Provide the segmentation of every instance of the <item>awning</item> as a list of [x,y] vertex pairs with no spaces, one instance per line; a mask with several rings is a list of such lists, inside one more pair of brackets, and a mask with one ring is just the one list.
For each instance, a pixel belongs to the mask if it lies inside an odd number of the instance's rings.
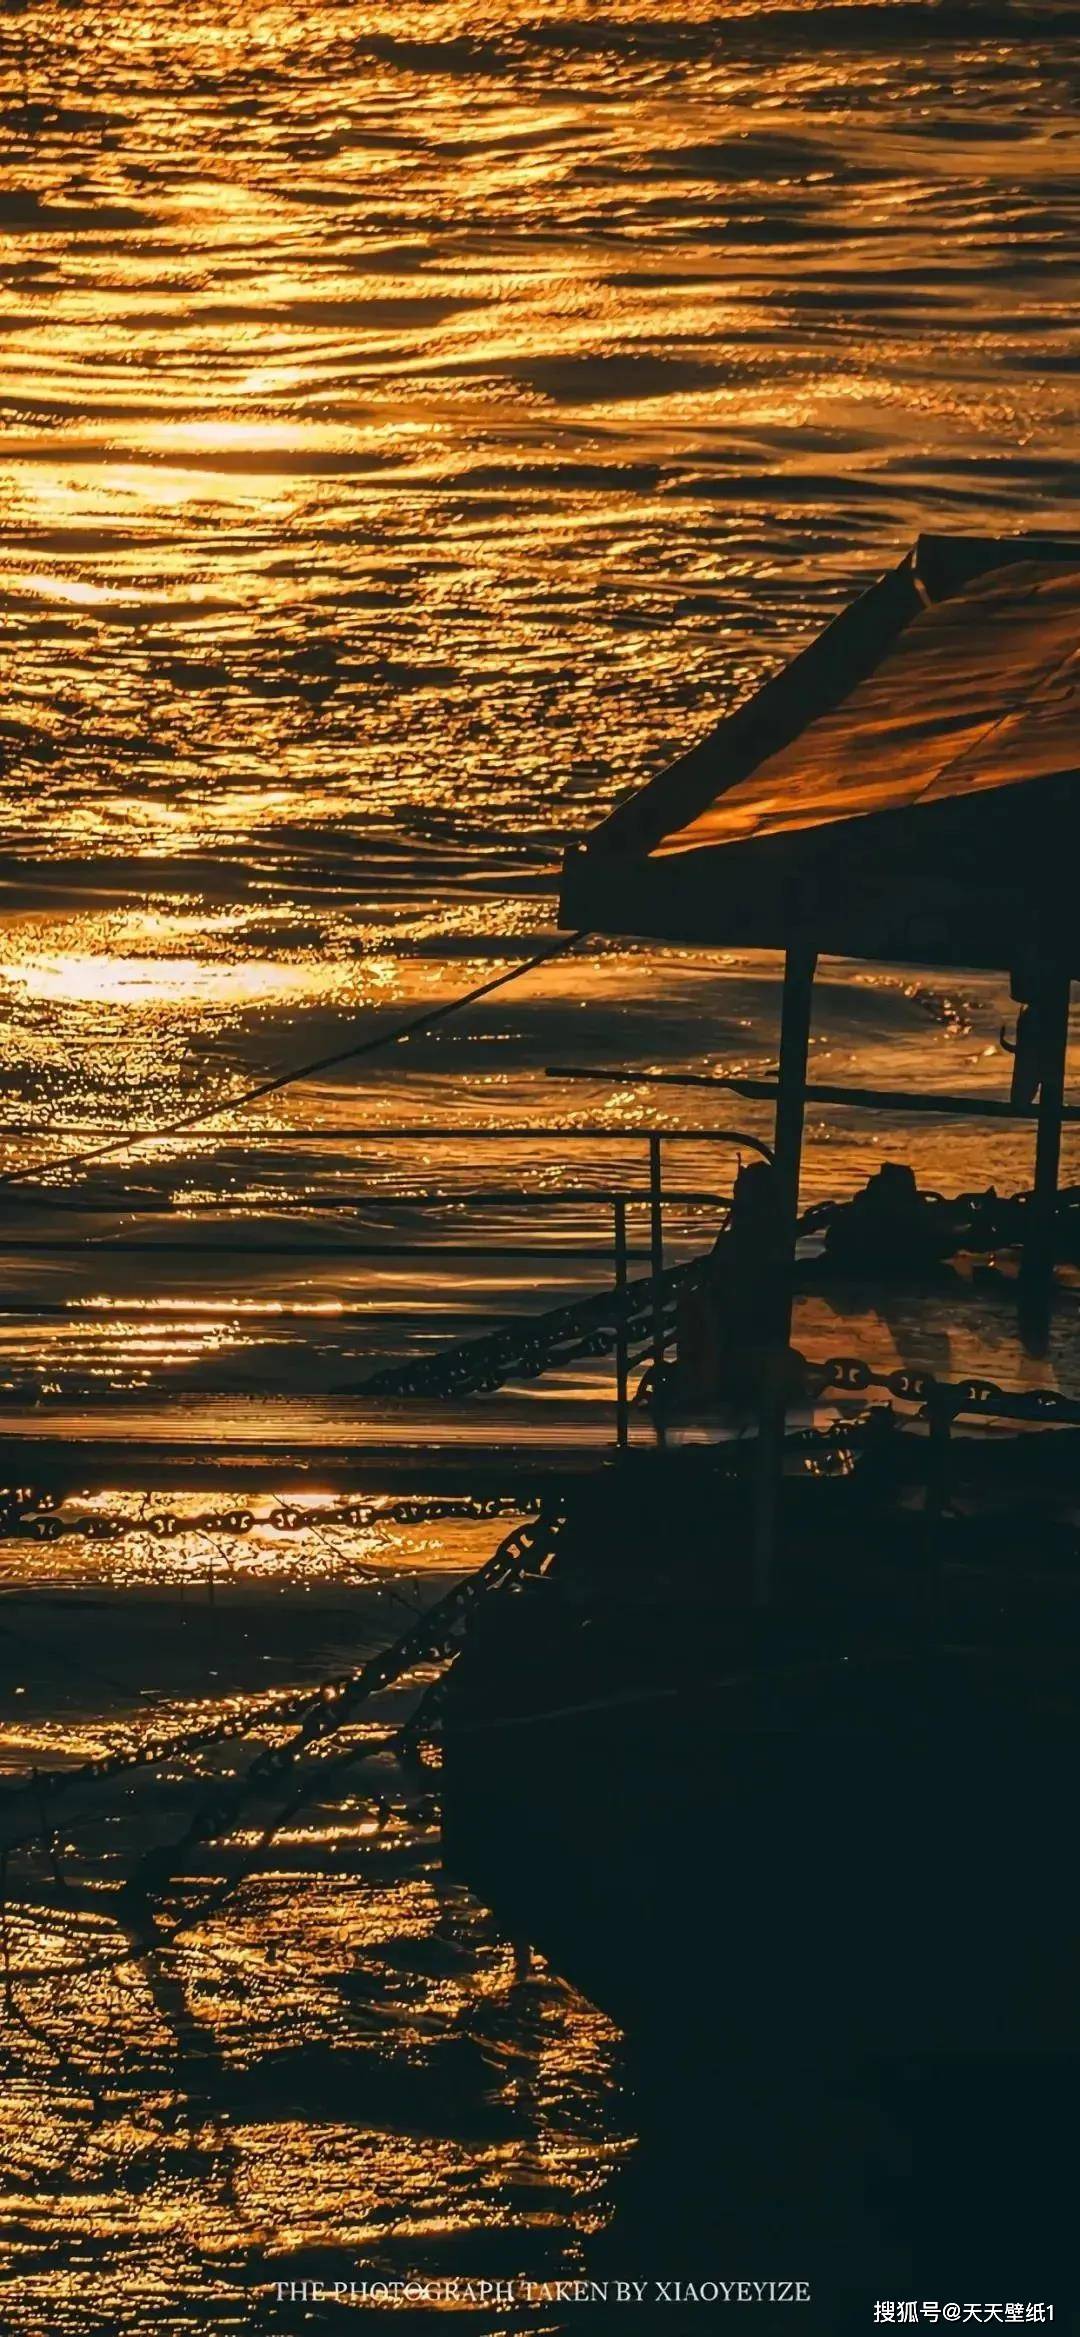
[[703,946],[811,947],[836,954],[1009,969],[1037,952],[1080,977],[1080,922],[1076,902],[1080,807],[1080,537],[994,539],[926,538],[804,652],[695,749],[615,811],[566,861],[560,920],[566,925]]

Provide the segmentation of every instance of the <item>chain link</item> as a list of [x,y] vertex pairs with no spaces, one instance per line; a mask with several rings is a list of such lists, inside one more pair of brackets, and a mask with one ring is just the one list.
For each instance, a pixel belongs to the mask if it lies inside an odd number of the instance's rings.
[[[984,1254],[1024,1244],[1032,1195],[1028,1190],[1003,1196],[992,1187],[982,1191],[965,1191],[951,1198],[932,1192],[922,1192],[929,1249],[936,1243],[941,1257],[961,1251]],[[1056,1202],[1055,1254],[1059,1262],[1080,1263],[1080,1184],[1059,1189]],[[827,1199],[811,1206],[799,1220],[799,1234],[806,1236],[822,1232],[852,1209],[850,1200]],[[883,1265],[892,1265],[893,1260],[883,1258]]]
[[[585,1357],[612,1354],[617,1341],[612,1292],[606,1291],[549,1312],[527,1324],[510,1324],[484,1338],[466,1340],[438,1354],[381,1370],[363,1383],[363,1397],[400,1396],[450,1397],[494,1392],[509,1379],[533,1380],[555,1366]],[[986,1253],[1023,1243],[1030,1193],[1002,1196],[992,1190],[963,1193],[953,1199],[925,1195],[930,1243],[944,1257],[950,1249]],[[1080,1262],[1080,1185],[1058,1194],[1057,1251],[1059,1258]],[[624,1303],[628,1338],[652,1336],[654,1279],[650,1276],[629,1283]],[[851,1208],[851,1202],[832,1199],[812,1205],[800,1218],[798,1232],[803,1238],[825,1231]],[[679,1288],[700,1269],[700,1258],[666,1269],[659,1279],[659,1296],[669,1327]]]
[[[491,1559],[468,1576],[418,1618],[390,1647],[373,1657],[357,1672],[348,1672],[322,1682],[317,1690],[303,1689],[257,1703],[247,1700],[204,1726],[94,1758],[71,1769],[33,1771],[29,1780],[9,1788],[3,1806],[9,1807],[28,1794],[40,1803],[47,1799],[50,1808],[75,1787],[113,1779],[124,1774],[151,1771],[187,1756],[269,1728],[297,1727],[294,1753],[346,1719],[358,1703],[420,1662],[439,1660],[453,1650],[459,1628],[477,1600],[523,1571],[534,1552],[539,1553],[554,1529],[543,1517],[508,1536]],[[50,1829],[44,1822],[19,1840],[40,1840]],[[279,1756],[271,1750],[262,1759],[273,1762]]]
[[[483,1338],[466,1340],[435,1355],[380,1371],[362,1384],[362,1397],[408,1396],[449,1397],[496,1392],[509,1378],[536,1379],[555,1365],[614,1352],[617,1338],[613,1293],[605,1290],[521,1324],[511,1324]],[[623,1309],[628,1338],[649,1336],[652,1324],[654,1278],[645,1276],[628,1285]],[[659,1279],[659,1291],[666,1313],[673,1309],[678,1288],[696,1271],[697,1260],[667,1268]]]
[[418,1665],[452,1658],[465,1620],[482,1599],[501,1590],[526,1571],[537,1572],[550,1561],[565,1520],[562,1512],[509,1534],[492,1557],[407,1629],[392,1646],[369,1659],[357,1672],[324,1686],[303,1712],[290,1743],[266,1747],[240,1777],[221,1782],[197,1808],[179,1840],[145,1853],[133,1870],[127,1889],[140,1900],[150,1899],[181,1873],[191,1851],[231,1830],[245,1802],[268,1789],[276,1789],[315,1748],[354,1719],[359,1709]]
[[53,1542],[68,1538],[114,1541],[141,1535],[164,1541],[195,1532],[241,1538],[267,1528],[276,1535],[342,1529],[366,1532],[381,1525],[430,1523],[440,1520],[485,1521],[537,1512],[541,1495],[529,1490],[504,1496],[415,1496],[380,1504],[344,1501],[333,1508],[278,1504],[269,1513],[243,1509],[184,1512],[164,1510],[139,1516],[126,1511],[64,1512],[58,1497],[46,1490],[0,1489],[0,1537]]
[[872,1368],[862,1357],[836,1356],[817,1362],[807,1359],[807,1368],[819,1393],[832,1388],[844,1393],[861,1393],[878,1386],[902,1403],[928,1407],[935,1404],[951,1416],[965,1413],[1011,1419],[1080,1424],[1080,1401],[1051,1388],[1010,1390],[987,1378],[973,1378],[956,1382],[944,1381],[931,1374],[900,1368],[883,1373]]

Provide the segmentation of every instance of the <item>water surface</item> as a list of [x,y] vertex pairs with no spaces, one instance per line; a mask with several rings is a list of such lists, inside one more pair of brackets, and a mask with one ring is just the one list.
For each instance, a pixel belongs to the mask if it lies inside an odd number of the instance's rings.
[[[922,530],[1069,526],[1076,492],[1077,31],[1068,5],[743,4],[490,6],[136,0],[121,9],[37,0],[6,16],[2,61],[2,824],[3,1160],[17,1165],[76,1144],[86,1128],[148,1127],[471,984],[548,934],[563,843],[725,713]],[[29,2271],[4,2308],[13,2331],[249,2327],[258,2265],[348,2257],[409,2266],[492,2264],[580,2263],[622,2143],[610,2037],[558,1997],[514,1998],[505,1950],[442,1885],[430,1842],[384,1846],[373,1886],[337,1867],[339,1820],[291,1856],[153,1995],[140,1979],[88,1986],[43,2020],[13,2096],[11,2234]],[[248,1122],[93,1173],[104,1218],[8,1206],[6,1237],[84,1246],[2,1250],[2,1379],[19,1402],[167,1387],[324,1388],[533,1297],[536,1263],[370,1261],[349,1246],[402,1233],[390,1192],[476,1189],[477,1148],[378,1144],[394,1126],[724,1120],[689,1094],[553,1086],[546,1064],[765,1066],[775,1045],[775,963],[614,946],[582,953],[435,1035],[265,1106]],[[828,965],[819,990],[814,1052],[824,1077],[1004,1088],[1001,984]],[[872,1132],[936,1186],[1027,1181],[1026,1138],[898,1120]],[[117,1717],[100,1679],[73,1716],[39,1652],[38,1725],[78,1746]],[[861,1165],[850,1120],[812,1122],[806,1191],[843,1190]],[[136,1581],[99,1584],[101,1634],[127,1613],[138,1687],[161,1689],[161,1644],[135,1624]],[[484,1177],[557,1186],[566,1146],[489,1147]],[[311,2048],[287,2114],[249,2076],[294,2033]],[[409,2099],[319,2058],[349,2052],[354,2028],[379,2059],[419,2071]],[[587,1211],[521,1222],[530,1239],[600,1241],[601,1218]],[[147,1218],[165,1195],[244,1202],[242,1218]],[[641,1148],[574,1160],[582,1184],[641,1174]],[[378,1620],[350,1603],[334,1638],[361,1647]],[[358,1219],[294,1205],[375,1190]],[[41,1756],[11,1701],[12,1759]],[[291,1660],[318,1670],[326,1638],[308,1630]],[[187,1695],[206,1695],[205,1650],[193,1642]],[[120,1246],[138,1235],[184,1245],[182,1258]],[[728,1176],[711,1151],[692,1172],[722,1192]],[[309,1598],[287,1569],[274,1598]],[[491,1246],[505,1221],[471,1220]]]

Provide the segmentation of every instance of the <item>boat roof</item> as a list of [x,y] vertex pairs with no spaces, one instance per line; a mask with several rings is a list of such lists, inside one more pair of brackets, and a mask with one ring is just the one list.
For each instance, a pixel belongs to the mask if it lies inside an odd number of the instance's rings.
[[685,756],[617,808],[565,861],[561,923],[700,946],[787,947],[796,944],[859,958],[1011,969],[1035,957],[1080,978],[1080,922],[1075,901],[1075,854],[1080,835],[1080,534],[999,538],[926,536],[804,651]]

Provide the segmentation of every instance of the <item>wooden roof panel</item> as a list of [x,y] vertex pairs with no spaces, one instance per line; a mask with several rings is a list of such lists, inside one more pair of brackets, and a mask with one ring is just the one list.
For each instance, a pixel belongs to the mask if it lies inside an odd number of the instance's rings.
[[1080,927],[1074,875],[1080,852],[1080,537],[928,538],[706,739],[621,805],[566,857],[560,916],[562,924],[708,947],[787,947],[793,938],[823,950],[902,962],[1012,968],[1031,952],[1050,950],[1080,978]]
[[920,609],[870,673],[835,707],[810,722],[793,741],[717,797],[696,819],[662,838],[657,854],[684,852],[917,805],[1080,768],[1080,569],[1025,562],[979,579],[955,598]]

